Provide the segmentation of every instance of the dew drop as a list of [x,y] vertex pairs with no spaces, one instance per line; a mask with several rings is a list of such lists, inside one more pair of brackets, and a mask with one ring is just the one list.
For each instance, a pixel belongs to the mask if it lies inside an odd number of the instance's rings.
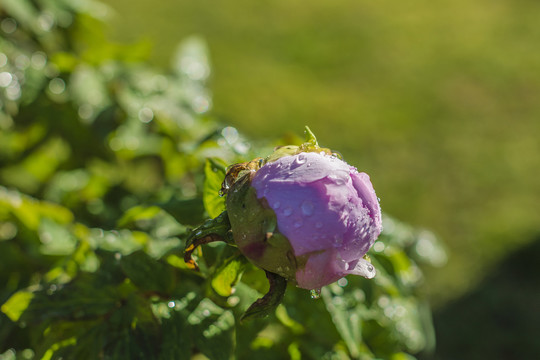
[[175,303],[174,301],[169,301],[167,305],[168,305],[169,308],[174,308],[176,304]]
[[302,213],[307,216],[308,216],[312,215],[314,210],[314,206],[312,202],[307,200],[303,202],[301,206]]
[[299,220],[295,222],[294,225],[295,228],[300,228],[302,226],[302,222],[303,221]]
[[306,163],[307,159],[306,155],[302,153],[296,157],[295,162],[297,165],[301,165],[305,163]]
[[283,212],[283,213],[285,216],[289,216],[291,215],[293,211],[291,207],[286,207]]
[[322,222],[317,222],[315,225],[315,227],[319,229],[323,227],[323,226]]
[[332,174],[328,176],[328,180],[329,179],[337,185],[340,186],[345,184],[346,182],[346,180],[339,176],[334,174]]
[[315,289],[310,290],[310,293],[311,299],[319,299],[321,296],[321,289],[319,288]]
[[274,210],[279,208],[281,204],[279,203],[281,202],[277,201],[273,204],[273,208]]

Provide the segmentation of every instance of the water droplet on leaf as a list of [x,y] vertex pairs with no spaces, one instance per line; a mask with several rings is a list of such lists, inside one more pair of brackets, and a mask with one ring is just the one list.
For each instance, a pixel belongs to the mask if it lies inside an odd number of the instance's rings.
[[321,295],[321,289],[319,288],[315,289],[310,290],[310,294],[312,299],[319,299]]

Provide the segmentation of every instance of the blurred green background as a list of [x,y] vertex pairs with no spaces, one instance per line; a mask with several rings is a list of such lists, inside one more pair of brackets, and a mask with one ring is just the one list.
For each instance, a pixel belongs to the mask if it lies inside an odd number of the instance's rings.
[[540,164],[540,52],[537,45],[540,41],[540,3],[533,1],[469,1],[457,0],[400,2],[352,0],[333,2],[317,0],[308,2],[282,0],[270,1],[160,1],[106,0],[112,8],[109,35],[112,40],[134,42],[142,39],[152,45],[151,59],[154,64],[166,67],[179,39],[197,33],[208,42],[214,71],[210,86],[213,92],[214,112],[222,122],[233,125],[253,139],[264,139],[298,132],[308,124],[318,135],[321,144],[341,151],[347,161],[370,174],[385,212],[414,225],[431,229],[445,240],[450,254],[447,266],[428,273],[426,289],[437,309],[471,290],[508,255],[532,241],[540,229],[540,183],[538,179]]

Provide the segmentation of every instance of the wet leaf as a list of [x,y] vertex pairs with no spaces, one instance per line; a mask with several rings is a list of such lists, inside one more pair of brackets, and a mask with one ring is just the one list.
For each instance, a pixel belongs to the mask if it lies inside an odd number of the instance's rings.
[[190,256],[196,248],[200,245],[218,241],[223,241],[229,243],[233,243],[230,232],[230,222],[226,211],[225,211],[214,219],[210,219],[206,221],[201,225],[193,230],[191,232],[186,241],[184,257],[187,264],[192,268],[197,268],[197,266]]

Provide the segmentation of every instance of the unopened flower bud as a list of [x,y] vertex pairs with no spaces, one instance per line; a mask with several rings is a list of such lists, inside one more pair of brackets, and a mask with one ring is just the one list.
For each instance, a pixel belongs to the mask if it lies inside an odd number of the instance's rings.
[[349,274],[360,275],[371,279],[375,274],[374,268],[364,257],[382,230],[381,212],[378,200],[368,175],[358,171],[328,151],[311,151],[301,152],[301,148],[269,157],[265,165],[258,170],[252,169],[235,183],[229,190],[226,203],[234,239],[241,252],[257,266],[284,277],[301,288],[314,289],[327,285]]

